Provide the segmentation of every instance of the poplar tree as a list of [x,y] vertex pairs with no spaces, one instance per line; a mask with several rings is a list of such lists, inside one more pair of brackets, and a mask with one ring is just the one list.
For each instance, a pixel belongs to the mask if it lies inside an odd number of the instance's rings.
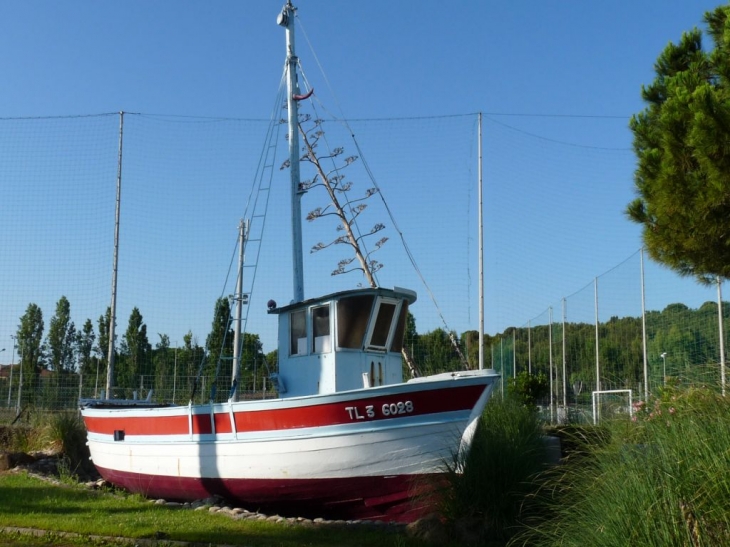
[[79,364],[79,369],[82,374],[87,377],[96,373],[98,361],[98,357],[94,357],[92,354],[96,337],[91,319],[87,319],[82,328],[77,334],[76,343],[76,351]]
[[712,282],[717,276],[730,279],[730,25],[728,21],[730,6],[725,5],[705,14],[707,33],[714,43],[714,50],[703,50],[701,31],[696,28],[683,34],[678,44],[670,43],[655,62],[656,79],[642,89],[642,97],[648,106],[632,118],[630,125],[634,135],[634,148],[638,162],[635,174],[635,184],[638,196],[627,208],[627,217],[643,226],[643,240],[651,257],[685,276],[693,276],[704,282]]
[[138,308],[134,307],[130,315],[128,326],[120,346],[121,357],[118,378],[119,385],[123,387],[136,387],[139,375],[151,375],[151,347],[147,335],[147,327]]
[[73,321],[71,321],[70,304],[66,297],[62,296],[57,303],[55,315],[51,318],[47,340],[50,355],[50,364],[53,371],[57,373],[71,372],[75,369],[74,352],[76,340],[76,330]]
[[266,365],[266,358],[263,352],[263,345],[258,334],[247,333],[243,333],[242,341],[241,364],[241,380],[239,389],[242,391],[256,388],[253,383],[255,378],[257,384],[261,385],[260,377],[264,373]]
[[206,346],[208,357],[204,373],[206,375],[214,375],[219,361],[221,361],[221,368],[220,372],[222,376],[230,377],[232,362],[234,333],[231,327],[231,310],[228,298],[222,297],[217,299],[214,308],[214,315],[210,332],[206,340]]
[[[105,314],[98,317],[98,334],[97,345],[93,347],[100,363],[99,370],[99,374],[104,380],[101,385],[105,385],[107,372],[108,360],[109,339],[111,319],[111,308],[107,307]],[[115,379],[112,377],[112,386],[115,386]],[[115,349],[115,359],[116,357],[116,347]]]
[[176,373],[174,360],[175,356],[174,351],[171,351],[171,345],[169,335],[158,333],[159,341],[155,346],[152,358],[155,377],[155,389],[158,393],[163,392],[169,387],[173,385],[173,377]]
[[17,340],[20,359],[21,372],[24,377],[25,388],[23,392],[26,400],[32,400],[34,391],[31,387],[36,385],[44,357],[44,349],[42,344],[44,325],[42,310],[38,305],[30,302],[25,313],[20,319],[17,334]]

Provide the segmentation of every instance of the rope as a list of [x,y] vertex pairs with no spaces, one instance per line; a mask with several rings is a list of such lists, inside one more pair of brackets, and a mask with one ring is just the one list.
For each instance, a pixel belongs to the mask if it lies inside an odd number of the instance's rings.
[[[266,140],[261,150],[257,168],[254,178],[254,183],[251,187],[244,210],[243,218],[247,217],[249,213],[254,214],[258,200],[257,195],[257,189],[260,189],[263,173],[266,168],[265,157],[269,143],[272,139],[273,128],[277,123],[277,115],[285,95],[286,65],[279,84],[279,89],[272,112]],[[218,353],[213,381],[210,393],[210,399],[214,402],[217,392],[217,382],[220,375],[223,358],[223,351],[226,346],[230,330],[230,326],[233,321],[232,308],[229,304],[228,317],[223,318],[227,326]],[[229,264],[228,270],[219,299],[224,297],[234,266],[239,245],[237,236]],[[192,388],[191,401],[193,401],[198,388],[206,361],[204,352]],[[244,324],[242,335],[239,342],[238,354],[243,356],[244,337],[246,328]],[[229,398],[233,397],[238,386],[238,381],[232,381],[229,391]],[[264,203],[264,223],[268,202]],[[252,285],[255,279],[256,269],[254,269]],[[209,352],[214,348],[204,348]],[[258,264],[258,253],[255,259]],[[248,316],[246,313],[246,325]],[[261,231],[263,235],[263,225]]]
[[[352,223],[353,229],[357,236],[358,245],[362,247],[364,256],[368,257],[370,253],[363,237],[358,221],[354,214],[348,192],[339,187],[338,190],[345,196],[346,200],[345,206],[350,214],[350,218],[354,218]],[[313,90],[309,83],[303,68],[299,64],[299,69],[306,89],[312,90],[308,94],[310,105],[317,116],[317,103],[321,106],[324,111],[331,115],[331,114],[321,102],[318,98],[312,95]],[[326,132],[324,132],[322,138],[328,151],[331,155],[332,151],[332,147],[330,146],[326,136]],[[333,157],[330,159],[334,173],[338,173],[343,169],[337,166]],[[376,285],[380,286],[376,272],[370,271],[370,275],[374,278]],[[337,122],[336,116],[331,117]],[[337,186],[340,186],[338,181]]]
[[449,327],[438,304],[435,296],[420,270],[402,232],[398,226],[394,216],[380,188],[350,125],[345,117],[341,106],[318,57],[298,16],[295,15],[311,52],[337,107],[341,114],[340,117],[330,114],[334,120],[342,123],[349,133],[352,139],[369,179],[377,190],[391,222],[399,237],[410,262],[415,271],[425,288],[435,307],[445,329],[449,334],[449,338],[463,365],[466,369],[470,368],[467,360],[460,349],[458,341]]
[[[339,111],[343,112],[340,103],[332,87],[321,63],[309,39],[307,32],[297,14],[295,16],[304,36],[304,38],[326,83],[327,88],[333,97]],[[359,241],[363,248],[364,254],[367,258],[370,254],[357,221],[356,219],[353,224]],[[314,98],[319,104],[323,111],[327,112],[335,121],[339,121],[337,116],[333,115],[317,97],[310,98],[310,103],[316,115],[317,110]],[[298,65],[304,82],[307,89],[311,89],[308,80],[301,64]],[[352,214],[352,209],[349,198],[346,192],[343,192],[347,200],[347,205],[350,213]],[[377,272],[370,272],[375,280],[376,284],[380,285],[377,274]],[[332,150],[327,140],[325,132],[324,140],[329,152]],[[336,171],[339,171],[334,164],[334,159],[331,160]]]
[[[354,133],[351,132],[351,136],[360,155],[367,173],[373,184],[377,189],[389,217],[399,237],[411,264],[430,297],[435,307],[445,329],[448,333],[453,346],[464,366],[468,369],[468,362],[462,352],[456,339],[448,325],[432,290],[423,275],[410,249],[403,233],[398,226],[392,211],[379,187],[367,162],[363,155]],[[349,130],[349,125],[344,121]]]
[[[228,333],[228,328],[226,330],[218,356],[214,378],[211,388],[211,394],[210,399],[214,401],[216,393],[216,384],[220,371],[222,359],[222,354]],[[190,401],[194,403],[194,398],[197,391],[200,379],[202,376],[203,369],[206,362],[204,350],[203,356],[198,367],[197,373],[193,383]],[[222,291],[219,298],[222,298],[225,293],[225,288],[227,287],[238,247],[238,238],[236,238],[236,243],[234,247]],[[225,322],[229,325],[231,320],[230,313],[230,306],[229,309],[229,315]],[[204,348],[209,351],[212,348]]]

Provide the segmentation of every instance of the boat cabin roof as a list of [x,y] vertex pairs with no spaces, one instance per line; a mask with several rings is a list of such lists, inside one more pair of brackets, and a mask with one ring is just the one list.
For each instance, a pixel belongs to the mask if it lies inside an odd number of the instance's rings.
[[325,302],[329,302],[355,296],[364,296],[369,295],[382,296],[401,299],[407,301],[409,305],[413,304],[417,298],[415,291],[398,287],[391,289],[379,288],[361,288],[338,292],[289,304],[278,308],[275,304],[269,307],[268,313],[273,314],[281,314],[296,309],[305,308]]

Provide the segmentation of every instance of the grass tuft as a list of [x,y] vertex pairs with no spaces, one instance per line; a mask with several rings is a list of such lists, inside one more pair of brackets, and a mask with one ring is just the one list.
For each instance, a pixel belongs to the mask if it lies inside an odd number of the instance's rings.
[[43,445],[42,434],[37,428],[23,425],[21,426],[12,427],[8,444],[11,451],[16,452],[23,452],[27,453],[41,449]]
[[69,479],[83,471],[88,471],[89,463],[89,452],[86,443],[86,430],[78,412],[60,412],[52,415],[48,423],[43,429],[43,433],[46,443],[62,454],[62,458],[59,462],[59,472],[63,478],[64,474]]
[[667,391],[647,408],[638,404],[636,422],[623,420],[608,424],[611,436],[593,439],[584,451],[555,470],[531,502],[541,518],[535,520],[509,545],[552,546],[590,546],[640,545],[648,547],[730,545],[730,477],[727,472],[730,467],[730,401],[710,391],[693,389],[685,392]]
[[522,501],[535,485],[531,479],[545,467],[545,447],[542,428],[536,413],[531,409],[512,399],[500,399],[494,398],[488,404],[476,431],[471,450],[464,459],[455,458],[453,463],[448,465],[446,490],[442,494],[441,512],[446,519],[454,523],[457,529],[465,526],[471,529],[470,536],[488,540],[506,539],[514,532],[522,510]]

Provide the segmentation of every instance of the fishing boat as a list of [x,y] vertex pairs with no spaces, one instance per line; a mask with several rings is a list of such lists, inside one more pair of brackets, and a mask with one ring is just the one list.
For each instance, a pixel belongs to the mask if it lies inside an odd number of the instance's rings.
[[409,308],[416,300],[416,293],[406,288],[381,288],[371,280],[370,286],[304,299],[302,270],[299,159],[297,103],[302,97],[297,84],[294,45],[294,7],[288,1],[277,20],[287,31],[287,90],[294,268],[293,299],[283,307],[270,300],[267,312],[278,319],[278,370],[274,378],[277,396],[259,400],[238,400],[233,391],[227,401],[179,405],[105,398],[81,401],[81,411],[87,430],[91,459],[103,478],[113,484],[148,497],[182,501],[218,496],[249,509],[286,515],[346,519],[373,519],[408,522],[423,514],[427,503],[418,494],[446,471],[447,464],[468,452],[476,426],[499,376],[491,369],[464,370],[404,379],[403,341]]

